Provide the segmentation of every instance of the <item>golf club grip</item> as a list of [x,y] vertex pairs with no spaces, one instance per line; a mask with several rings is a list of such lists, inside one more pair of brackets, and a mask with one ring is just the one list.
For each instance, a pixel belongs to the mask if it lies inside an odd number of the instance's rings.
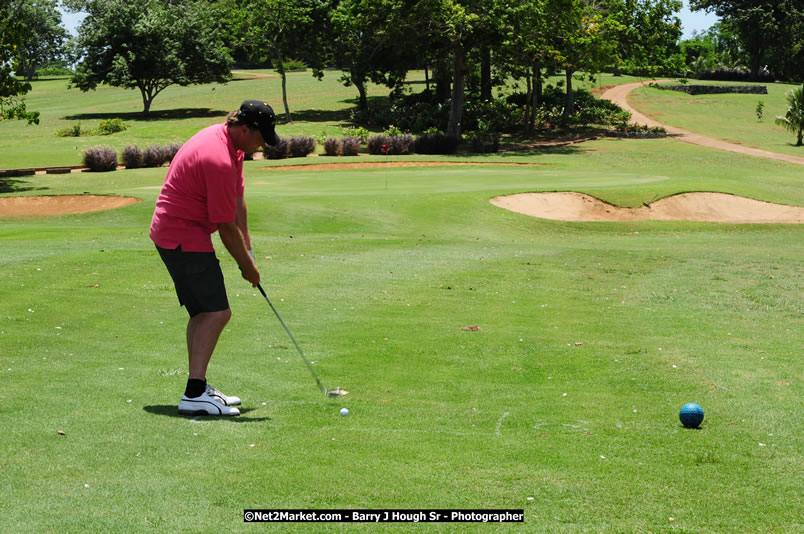
[[320,380],[312,366],[304,354],[301,348],[278,312],[263,289],[259,283],[257,287],[266,300],[293,343],[311,374],[315,380],[319,388],[326,394],[327,390]]

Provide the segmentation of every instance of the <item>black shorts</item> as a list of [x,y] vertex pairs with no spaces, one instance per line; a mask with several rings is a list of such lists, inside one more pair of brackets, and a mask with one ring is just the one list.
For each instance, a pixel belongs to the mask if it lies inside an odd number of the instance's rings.
[[191,318],[203,312],[216,312],[228,309],[229,305],[222,273],[219,262],[214,252],[183,252],[180,247],[170,250],[156,246],[157,249],[173,280],[180,305],[185,307]]

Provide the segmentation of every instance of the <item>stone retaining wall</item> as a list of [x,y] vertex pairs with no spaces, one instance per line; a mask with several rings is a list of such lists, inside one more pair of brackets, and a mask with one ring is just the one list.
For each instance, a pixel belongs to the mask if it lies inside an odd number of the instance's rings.
[[691,95],[708,94],[736,93],[747,94],[768,94],[766,86],[755,85],[747,86],[702,85],[658,85],[659,88],[684,92]]

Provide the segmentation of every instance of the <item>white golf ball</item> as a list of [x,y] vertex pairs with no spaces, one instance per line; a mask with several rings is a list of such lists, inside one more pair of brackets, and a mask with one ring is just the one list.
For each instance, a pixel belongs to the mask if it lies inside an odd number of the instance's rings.
[[340,410],[340,414],[343,416],[347,416],[349,414],[349,410],[347,408],[343,408]]

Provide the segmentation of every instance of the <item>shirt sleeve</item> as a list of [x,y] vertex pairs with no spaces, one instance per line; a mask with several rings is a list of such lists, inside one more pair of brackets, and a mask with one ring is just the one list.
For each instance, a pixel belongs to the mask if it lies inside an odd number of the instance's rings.
[[237,186],[237,196],[241,197],[244,196],[244,177],[243,168],[244,154],[241,154],[237,161],[236,167],[236,171],[238,175]]

